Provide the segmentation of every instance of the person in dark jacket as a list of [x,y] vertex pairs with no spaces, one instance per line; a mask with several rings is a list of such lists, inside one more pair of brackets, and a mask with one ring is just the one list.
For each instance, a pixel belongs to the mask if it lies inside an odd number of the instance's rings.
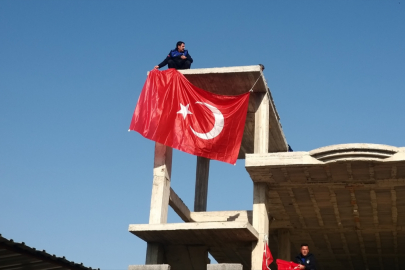
[[301,247],[301,253],[295,257],[295,258],[294,262],[299,264],[300,269],[303,270],[316,270],[316,265],[315,258],[313,254],[309,253],[309,249],[308,244],[302,244]]
[[185,50],[185,44],[183,41],[179,41],[176,43],[176,47],[175,49],[170,51],[167,57],[158,65],[153,68],[157,69],[161,68],[168,64],[168,68],[183,69],[189,69],[193,60],[189,53],[188,54],[188,50]]

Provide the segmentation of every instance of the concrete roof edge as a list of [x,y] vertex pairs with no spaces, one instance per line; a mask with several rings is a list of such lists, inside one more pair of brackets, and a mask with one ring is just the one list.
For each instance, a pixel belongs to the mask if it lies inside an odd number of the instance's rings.
[[[192,69],[178,70],[181,74],[186,75],[210,74],[217,73],[231,73],[252,72],[261,72],[263,68],[259,65],[251,65],[249,66],[243,66],[223,67],[203,68]],[[149,75],[150,71],[147,71],[147,75]]]
[[404,161],[405,159],[405,147],[400,147],[398,152],[393,155],[390,157],[384,160],[384,162],[402,161]]
[[254,167],[267,166],[274,167],[293,166],[320,165],[335,162],[360,161],[392,162],[405,160],[405,147],[397,147],[385,145],[373,144],[343,144],[339,145],[334,145],[320,148],[307,152],[302,151],[296,152],[281,152],[257,154],[246,154],[245,163],[245,167]]
[[317,165],[324,164],[324,162],[318,160],[310,156],[308,152],[280,152],[276,153],[256,154],[246,154],[246,158],[245,167],[268,166],[276,166],[297,165]]
[[203,68],[194,69],[178,70],[180,73],[189,75],[200,74],[222,73],[231,73],[246,72],[250,72],[255,71],[260,72],[262,69],[260,65],[251,65],[249,66],[243,66],[223,67]]
[[309,154],[313,157],[324,162],[328,163],[332,162],[349,161],[379,161],[381,162],[386,160],[394,155],[399,152],[399,148],[397,147],[387,145],[364,143],[354,143],[350,144],[346,144],[334,145],[323,147],[310,151]]
[[207,229],[216,229],[239,228],[245,228],[251,226],[248,222],[244,221],[240,222],[241,221],[220,221],[214,222],[198,222],[176,223],[152,224],[130,224],[128,228],[128,232],[145,231],[167,231],[176,230]]
[[400,148],[396,147],[387,145],[380,144],[364,143],[350,143],[348,144],[339,144],[322,147],[309,151],[309,154],[312,156],[326,152],[332,151],[347,150],[374,150],[379,151],[384,150],[382,151],[398,152]]

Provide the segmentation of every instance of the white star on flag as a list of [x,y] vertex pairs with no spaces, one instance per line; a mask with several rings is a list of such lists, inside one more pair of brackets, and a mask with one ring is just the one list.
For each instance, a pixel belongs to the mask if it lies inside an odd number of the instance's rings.
[[181,109],[176,113],[178,114],[182,114],[184,119],[186,118],[188,114],[193,114],[187,109],[189,108],[189,104],[188,103],[185,107],[184,105],[180,103]]

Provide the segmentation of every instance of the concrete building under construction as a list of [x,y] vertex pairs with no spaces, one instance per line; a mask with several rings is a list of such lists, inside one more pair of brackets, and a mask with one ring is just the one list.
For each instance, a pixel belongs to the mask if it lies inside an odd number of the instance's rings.
[[[245,165],[253,183],[253,194],[244,194],[252,199],[252,210],[206,212],[209,167],[210,159],[197,157],[194,211],[187,207],[170,186],[171,178],[172,149],[156,142],[153,175],[153,180],[149,224],[129,224],[130,232],[147,242],[146,259],[145,265],[131,265],[128,269],[196,269],[242,269],[262,270],[263,240],[268,235],[268,242],[274,257],[289,261],[299,252],[300,244],[306,242],[317,259],[317,269],[322,270],[378,270],[405,269],[401,262],[402,252],[405,248],[405,161],[405,147],[370,144],[348,144],[328,146],[306,152],[288,152],[288,147],[270,91],[262,72],[262,65],[252,66],[184,70],[180,71],[193,85],[215,94],[234,95],[244,93],[254,85],[250,98],[242,142],[238,159],[245,159]],[[180,216],[184,223],[167,223],[168,205]],[[219,263],[210,265],[208,253]]]

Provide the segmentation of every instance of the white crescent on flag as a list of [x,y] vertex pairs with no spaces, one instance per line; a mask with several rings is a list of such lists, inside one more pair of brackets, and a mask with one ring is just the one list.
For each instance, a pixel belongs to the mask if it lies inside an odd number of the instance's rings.
[[221,112],[215,107],[209,104],[202,102],[196,102],[197,104],[201,104],[205,106],[212,111],[215,120],[214,127],[209,132],[205,133],[201,133],[197,132],[190,126],[190,128],[195,135],[200,138],[206,140],[212,139],[218,136],[221,132],[224,126],[224,118]]

